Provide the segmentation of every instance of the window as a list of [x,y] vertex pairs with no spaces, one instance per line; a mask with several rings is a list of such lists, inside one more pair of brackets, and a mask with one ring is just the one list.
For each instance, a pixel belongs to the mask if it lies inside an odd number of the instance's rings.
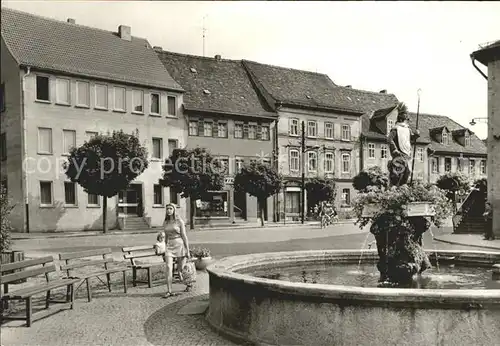
[[329,139],[333,139],[334,137],[334,124],[329,122],[326,122],[325,125],[325,138]]
[[308,161],[308,171],[315,172],[317,171],[317,153],[312,151],[307,153]]
[[114,110],[121,111],[125,111],[126,109],[126,89],[121,87],[114,87]]
[[242,168],[243,168],[244,162],[245,161],[241,158],[236,157],[235,160],[235,171],[236,173],[240,173]]
[[150,96],[150,113],[152,114],[159,115],[160,113],[160,95],[156,93],[151,93]]
[[217,129],[218,137],[223,138],[227,138],[227,123],[223,122],[219,122],[217,125],[218,127]]
[[475,161],[474,159],[470,159],[469,162],[469,174],[474,175],[475,175]]
[[198,122],[196,121],[189,121],[189,135],[192,136],[198,136]]
[[69,154],[71,148],[76,147],[76,131],[72,130],[63,130],[63,154]]
[[219,171],[223,174],[228,174],[229,172],[229,159],[227,158],[219,158],[219,160],[221,167],[221,171]]
[[69,105],[70,103],[70,81],[67,79],[61,79],[57,78],[56,81],[56,102],[60,104]]
[[139,113],[143,113],[144,94],[143,91],[139,90],[133,90],[132,97],[132,106],[133,112]]
[[241,123],[235,123],[234,138],[243,138],[243,124]]
[[465,146],[468,147],[470,146],[471,142],[470,134],[467,132],[465,132]]
[[268,140],[270,139],[269,132],[270,134],[270,130],[269,126],[265,125],[264,124],[261,128],[261,139],[264,140]]
[[42,206],[50,206],[53,204],[52,193],[52,182],[46,181],[41,181],[40,184],[40,202]]
[[290,153],[290,170],[293,171],[299,171],[299,151],[297,150],[290,150],[289,155]]
[[77,95],[76,106],[85,107],[89,107],[90,105],[90,96],[89,87],[90,87],[88,82],[85,82],[77,81],[76,84]]
[[445,172],[451,172],[451,158],[445,158]]
[[333,173],[334,165],[334,157],[333,153],[329,152],[328,152],[326,153],[325,154],[325,172],[328,173]]
[[154,195],[154,199],[153,204],[156,205],[163,205],[163,191],[162,186],[158,184],[154,184],[153,189]]
[[481,174],[486,174],[486,162],[485,160],[481,160],[480,164],[480,168]]
[[168,150],[169,156],[171,156],[174,150],[178,148],[178,141],[174,139],[169,139],[168,142]]
[[381,145],[381,158],[385,159],[386,157],[387,159],[387,146],[385,145]]
[[212,126],[213,128],[213,123],[211,122],[206,121],[205,123],[204,121],[204,136],[207,137],[212,137],[213,135],[213,131]]
[[457,158],[457,170],[458,172],[462,172],[463,170],[462,162],[463,158],[459,157],[461,158]]
[[351,130],[350,125],[342,125],[342,130],[341,139],[344,140],[349,141],[351,138]]
[[107,85],[101,84],[96,84],[95,87],[95,108],[102,109],[108,109],[108,90]]
[[438,173],[439,171],[439,163],[438,158],[432,158],[431,161],[431,169],[432,173]]
[[7,151],[6,144],[7,146],[6,139],[6,133],[2,133],[0,136],[0,158],[2,161],[6,160],[7,156]]
[[86,134],[86,140],[89,141],[93,138],[99,134],[96,132],[90,131],[86,131],[85,136]]
[[0,183],[0,186],[4,189],[6,194],[8,193],[8,181],[5,177]]
[[294,213],[296,214],[300,213],[300,192],[298,191],[288,191],[286,194],[286,213]]
[[342,155],[342,173],[348,173],[350,172],[351,162],[351,158],[350,154],[346,153],[345,153],[343,154]]
[[349,206],[350,204],[350,189],[347,188],[342,190],[341,203],[344,206]]
[[65,196],[65,205],[76,205],[76,184],[73,182],[64,182]]
[[443,130],[441,143],[445,145],[448,145],[449,144],[448,139],[448,134],[445,130],[444,132]]
[[248,127],[248,139],[256,139],[256,127],[258,127],[254,124],[250,124]]
[[5,83],[2,82],[0,86],[0,112],[4,112],[5,110]]
[[49,82],[49,78],[45,76],[36,76],[36,100],[46,101],[50,101]]
[[170,203],[174,204],[175,205],[179,205],[178,195],[171,187],[169,190],[170,199]]
[[153,148],[152,153],[152,158],[157,159],[161,159],[162,157],[162,146],[163,148],[162,138],[154,138],[153,136],[152,140],[152,144]]
[[176,103],[176,97],[174,96],[169,96],[167,97],[168,107],[168,115],[174,116],[178,116],[177,115],[176,108],[177,110]]
[[308,137],[317,137],[317,122],[315,121],[308,121],[307,129],[307,133]]
[[289,134],[292,136],[298,136],[299,132],[299,120],[291,117],[289,125],[290,123]]
[[87,202],[89,206],[98,206],[99,204],[99,196],[94,194],[88,194],[87,199],[88,200]]
[[52,154],[52,129],[48,128],[38,128],[38,153],[47,154]]
[[423,148],[417,148],[417,156],[420,162],[424,162],[424,152]]
[[393,128],[394,124],[394,120],[390,119],[388,119],[387,122],[388,132]]
[[375,158],[375,145],[373,143],[369,143],[368,146],[368,154],[369,158]]

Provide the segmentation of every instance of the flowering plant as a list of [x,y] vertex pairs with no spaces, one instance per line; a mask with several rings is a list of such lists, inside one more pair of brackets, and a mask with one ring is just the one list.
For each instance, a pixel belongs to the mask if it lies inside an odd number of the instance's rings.
[[200,258],[210,257],[211,255],[210,249],[198,247],[195,247],[190,250],[191,257]]
[[[382,214],[387,215],[391,215],[396,222],[401,221],[407,217],[407,208],[410,203],[419,202],[423,202],[431,204],[435,213],[431,218],[431,222],[438,227],[442,224],[444,220],[452,214],[452,206],[444,191],[431,184],[427,185],[417,183],[411,186],[409,185],[387,187],[379,186],[368,186],[365,192],[360,192],[353,204],[353,209],[357,218],[356,222],[362,228],[368,224],[377,220]],[[363,216],[363,208],[368,205],[377,205],[378,209],[372,216],[368,217]]]

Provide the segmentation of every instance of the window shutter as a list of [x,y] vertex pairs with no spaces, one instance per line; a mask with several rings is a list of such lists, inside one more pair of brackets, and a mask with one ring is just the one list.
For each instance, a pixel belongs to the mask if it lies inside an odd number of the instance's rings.
[[258,124],[256,127],[257,132],[256,135],[256,139],[259,140],[262,138],[262,128],[261,124]]
[[243,128],[243,138],[248,138],[248,123],[244,123]]
[[218,122],[216,121],[215,120],[212,124],[212,137],[218,137]]
[[199,119],[201,120],[198,120],[198,135],[200,136],[204,136],[204,123],[203,119]]

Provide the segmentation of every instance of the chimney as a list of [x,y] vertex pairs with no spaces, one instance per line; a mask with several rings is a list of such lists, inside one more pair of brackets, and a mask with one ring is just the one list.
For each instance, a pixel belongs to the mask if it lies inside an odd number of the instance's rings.
[[347,85],[344,87],[348,88],[352,88],[352,85]]
[[121,25],[120,25],[118,29],[118,33],[120,38],[127,41],[131,41],[131,29],[129,26]]
[[219,61],[221,60],[221,55],[215,55],[215,59]]
[[158,52],[161,52],[162,51],[162,47],[160,46],[154,46],[153,49]]
[[387,92],[387,90],[385,89],[382,90],[378,93],[386,94]]
[[67,23],[75,24],[75,19],[71,18],[68,18],[67,21]]

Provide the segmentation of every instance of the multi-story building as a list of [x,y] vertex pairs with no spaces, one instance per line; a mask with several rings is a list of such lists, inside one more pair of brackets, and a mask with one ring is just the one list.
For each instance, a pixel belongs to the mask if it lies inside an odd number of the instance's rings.
[[212,58],[166,52],[157,47],[159,57],[173,78],[178,81],[185,91],[183,111],[188,127],[187,148],[205,147],[226,166],[226,185],[222,191],[213,191],[205,198],[195,203],[195,223],[234,222],[251,221],[261,217],[267,220],[273,220],[273,198],[269,199],[266,203],[264,215],[259,215],[260,209],[255,198],[244,193],[234,191],[231,180],[243,165],[255,160],[271,164],[273,149],[276,114],[262,102],[241,62],[223,59],[218,55]]
[[[471,54],[472,61],[474,65],[483,76],[487,78],[488,84],[488,111],[487,115],[488,121],[488,138],[487,142],[488,162],[488,199],[492,206],[493,212],[493,233],[498,240],[500,237],[500,143],[500,40],[484,45],[477,51]],[[488,68],[487,76],[474,64],[478,61]]]
[[78,25],[71,18],[66,22],[45,18],[2,7],[1,46],[1,79],[3,101],[1,117],[2,159],[1,169],[2,179],[8,185],[8,194],[16,205],[11,220],[14,227],[20,231],[100,229],[102,224],[102,197],[87,195],[80,186],[69,181],[61,167],[71,147],[78,146],[95,134],[120,129],[130,134],[138,129],[140,140],[147,146],[151,159],[149,168],[133,182],[129,189],[108,201],[108,225],[124,225],[134,219],[144,220],[151,225],[162,225],[165,201],[179,201],[157,183],[161,175],[162,160],[172,148],[186,144],[186,122],[181,117],[182,87],[170,77],[147,40],[132,36],[130,27],[120,25],[117,33]]
[[[242,61],[258,90],[270,107],[276,111],[279,117],[277,129],[277,146],[279,155],[278,170],[284,177],[284,189],[277,197],[277,201],[280,218],[297,219],[301,211],[301,176],[303,171],[306,179],[319,178],[334,179],[337,187],[337,204],[342,207],[348,207],[353,196],[352,179],[359,171],[359,153],[357,142],[360,135],[360,118],[363,112],[357,107],[355,101],[350,98],[348,88],[338,87],[324,74],[268,65],[247,61]],[[303,207],[306,211],[312,208],[306,195]],[[305,146],[301,145],[302,124],[304,124]]]

